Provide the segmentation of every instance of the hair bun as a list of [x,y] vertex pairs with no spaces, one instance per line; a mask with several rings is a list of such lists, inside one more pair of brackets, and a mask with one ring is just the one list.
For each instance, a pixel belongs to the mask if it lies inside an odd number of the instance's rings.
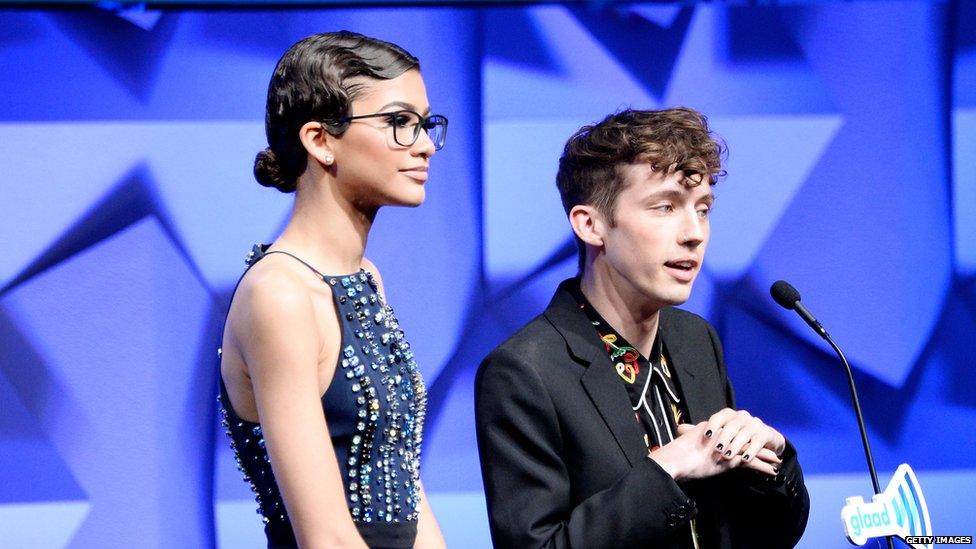
[[256,155],[254,166],[254,175],[257,181],[263,186],[275,188],[281,192],[286,193],[290,193],[296,191],[296,185],[295,181],[289,181],[282,173],[281,166],[276,155],[270,148],[265,148]]

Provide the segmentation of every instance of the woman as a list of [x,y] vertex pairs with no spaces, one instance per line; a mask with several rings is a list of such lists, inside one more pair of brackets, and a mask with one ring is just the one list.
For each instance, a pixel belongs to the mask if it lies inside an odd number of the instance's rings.
[[423,203],[429,160],[443,144],[448,120],[431,114],[417,59],[396,45],[348,32],[316,34],[297,43],[282,56],[269,85],[266,120],[269,147],[256,156],[255,175],[260,184],[295,193],[294,209],[283,233],[269,246],[255,246],[231,304],[222,341],[221,392],[222,413],[242,472],[256,494],[270,547],[440,547],[445,544],[419,479],[419,461],[426,402],[423,379],[390,307],[385,302],[380,274],[364,255],[368,234],[381,205],[418,205]]

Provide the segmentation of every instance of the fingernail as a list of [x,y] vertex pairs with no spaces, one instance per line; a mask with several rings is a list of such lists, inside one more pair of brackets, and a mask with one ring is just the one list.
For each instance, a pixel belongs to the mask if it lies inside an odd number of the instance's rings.
[[725,452],[725,456],[728,457],[730,457],[732,454],[731,450],[729,450]]
[[707,430],[705,433],[706,438],[709,438],[713,435],[712,430]]
[[724,445],[721,443],[719,443],[716,447],[719,451],[723,449]]
[[773,468],[773,472],[776,474],[780,473],[779,472],[779,468],[774,466]]
[[750,458],[749,454],[745,454],[743,457],[743,461],[748,461]]

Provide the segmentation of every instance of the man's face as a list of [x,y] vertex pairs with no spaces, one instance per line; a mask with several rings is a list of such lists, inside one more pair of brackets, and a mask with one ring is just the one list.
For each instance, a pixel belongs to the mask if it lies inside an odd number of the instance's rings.
[[683,184],[684,175],[681,171],[667,176],[654,170],[646,163],[634,163],[623,166],[620,170],[625,186],[617,198],[613,211],[614,227],[604,223],[603,245],[606,263],[601,269],[610,277],[612,282],[627,293],[634,293],[647,300],[643,305],[656,309],[685,302],[689,297],[692,285],[700,269],[710,233],[709,212],[714,198],[707,180],[691,188]]

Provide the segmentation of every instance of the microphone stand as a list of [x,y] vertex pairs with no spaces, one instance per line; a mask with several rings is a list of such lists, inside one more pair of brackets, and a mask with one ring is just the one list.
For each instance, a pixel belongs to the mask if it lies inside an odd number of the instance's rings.
[[[867,463],[871,477],[873,488],[875,494],[881,494],[882,492],[878,478],[866,430],[864,419],[855,386],[852,369],[842,351],[835,343],[824,329],[820,335],[825,339],[835,352],[845,366],[848,380],[849,387]],[[886,536],[887,544],[889,549],[894,549],[894,544],[892,536]]]

